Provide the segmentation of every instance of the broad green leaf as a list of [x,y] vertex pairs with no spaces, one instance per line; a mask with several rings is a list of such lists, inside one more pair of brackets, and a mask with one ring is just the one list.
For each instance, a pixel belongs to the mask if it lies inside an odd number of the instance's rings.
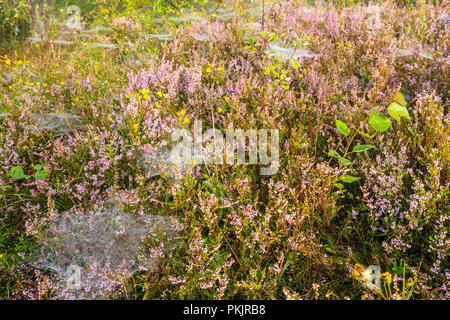
[[350,183],[354,182],[358,180],[359,179],[350,175],[346,175],[342,177],[341,178],[340,180],[346,183]]
[[44,179],[48,176],[48,172],[46,171],[37,171],[35,174],[35,180],[40,180]]
[[358,130],[356,130],[358,134],[359,134],[367,138],[371,139],[372,137],[372,136],[362,131]]
[[34,168],[37,172],[38,171],[42,169],[42,165],[38,164],[39,165],[35,165]]
[[16,166],[11,169],[9,173],[11,177],[15,180],[26,178],[29,178],[29,176],[25,175],[23,170],[20,166]]
[[344,164],[350,164],[351,162],[351,161],[343,157],[337,152],[335,150],[331,150],[328,152],[328,156],[334,157],[338,158],[339,161]]
[[369,118],[369,123],[371,127],[380,132],[388,130],[391,124],[391,120],[387,117],[381,114],[376,112],[372,108],[371,113],[371,114]]
[[401,106],[406,107],[407,103],[407,102],[404,97],[402,93],[400,92],[396,92],[394,96],[394,101],[395,101],[401,105]]
[[328,156],[335,157],[340,157],[339,153],[334,150],[330,150],[328,153]]
[[339,156],[338,159],[341,163],[346,164],[350,164],[351,162],[351,161],[343,157]]
[[410,119],[410,116],[407,109],[403,106],[396,102],[394,102],[390,104],[388,108],[388,112],[395,120],[400,121],[400,117],[404,117],[405,118]]
[[339,132],[347,137],[351,132],[347,125],[343,122],[339,120],[336,120],[336,126]]
[[341,190],[345,187],[340,183],[336,183],[335,186],[339,189]]
[[372,148],[374,148],[374,146],[372,145],[357,145],[353,148],[352,152],[362,152],[368,150]]
[[327,251],[333,254],[334,254],[338,253],[330,248],[331,247],[326,246],[325,247],[326,251]]

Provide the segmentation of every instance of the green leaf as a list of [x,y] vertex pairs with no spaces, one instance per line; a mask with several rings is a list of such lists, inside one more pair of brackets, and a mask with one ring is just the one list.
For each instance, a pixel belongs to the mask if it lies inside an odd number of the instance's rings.
[[376,112],[372,108],[371,113],[371,114],[369,118],[369,123],[371,127],[380,132],[388,130],[391,124],[391,120],[388,117]]
[[339,153],[334,150],[330,150],[328,153],[328,156],[335,157],[340,157]]
[[340,183],[336,183],[335,186],[339,189],[341,190],[345,187]]
[[15,180],[23,179],[24,178],[28,179],[30,177],[26,175],[25,176],[23,169],[19,166],[15,166],[17,167],[14,167],[10,170],[9,175]]
[[326,246],[325,245],[325,250],[329,252],[330,253],[335,254],[338,253],[330,248],[331,247]]
[[410,119],[410,116],[407,109],[403,106],[396,102],[394,102],[390,104],[388,108],[388,112],[395,120],[400,121],[400,117],[404,117],[405,118]]
[[372,136],[362,131],[358,130],[356,130],[358,134],[359,134],[369,139],[372,139]]
[[48,172],[46,171],[37,171],[35,174],[35,180],[40,180],[44,179],[48,176]]
[[287,262],[283,267],[280,273],[279,278],[283,278],[282,277],[284,274],[286,270],[291,263],[289,259]]
[[335,157],[339,156],[339,153],[335,152],[337,151],[331,150],[329,151],[328,152],[328,156],[331,157]]
[[339,120],[336,120],[336,126],[339,132],[347,137],[351,132],[347,125],[343,122]]
[[339,158],[338,156],[338,159],[341,163],[346,164],[350,164],[351,162],[351,161],[345,158],[340,156]]
[[351,162],[351,161],[343,157],[337,152],[335,150],[331,150],[328,152],[328,156],[334,157],[338,158],[339,161],[344,164],[350,164]]
[[34,168],[37,172],[38,171],[42,169],[42,165],[38,164],[39,165],[35,165]]
[[362,152],[368,150],[372,148],[374,148],[374,146],[372,145],[357,145],[353,148],[352,152]]
[[350,175],[346,175],[342,177],[341,178],[340,180],[346,183],[351,183],[357,181],[359,178],[354,177]]

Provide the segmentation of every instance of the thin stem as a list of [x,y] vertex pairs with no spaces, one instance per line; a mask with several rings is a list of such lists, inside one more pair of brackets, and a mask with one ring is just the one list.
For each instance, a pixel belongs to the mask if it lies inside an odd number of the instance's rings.
[[262,0],[262,28],[264,32],[265,30],[265,0]]

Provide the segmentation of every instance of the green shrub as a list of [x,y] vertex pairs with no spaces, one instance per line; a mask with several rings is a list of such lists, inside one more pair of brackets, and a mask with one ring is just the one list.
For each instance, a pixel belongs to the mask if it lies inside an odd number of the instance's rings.
[[27,35],[30,28],[31,20],[31,14],[30,6],[26,0],[0,0],[0,44],[5,44],[10,43],[15,40],[22,38]]

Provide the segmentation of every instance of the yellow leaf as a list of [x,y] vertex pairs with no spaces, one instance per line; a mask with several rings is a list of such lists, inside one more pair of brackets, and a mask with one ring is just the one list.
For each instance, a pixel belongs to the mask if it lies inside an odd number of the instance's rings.
[[396,92],[394,96],[394,101],[398,102],[401,106],[406,107],[407,103],[407,102],[404,97],[402,93],[400,92]]

